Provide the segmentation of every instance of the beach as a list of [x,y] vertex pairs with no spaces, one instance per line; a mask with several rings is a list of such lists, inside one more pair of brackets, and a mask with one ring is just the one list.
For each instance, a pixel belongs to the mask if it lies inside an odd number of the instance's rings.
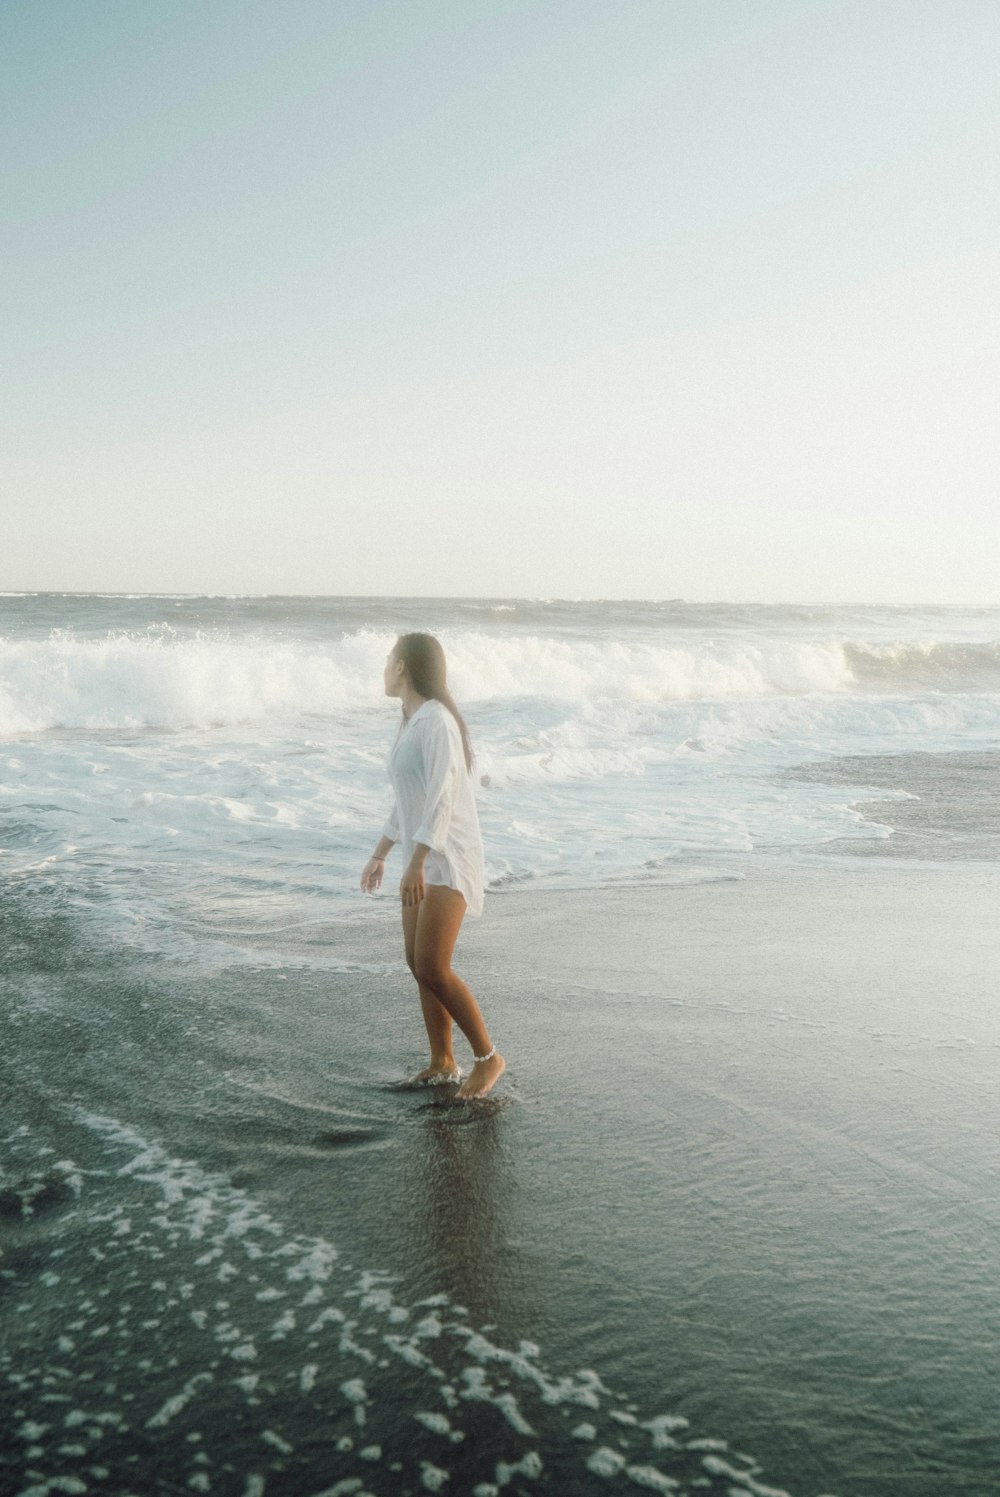
[[998,0],[626,0],[626,4],[351,0],[15,0],[0,7],[6,114],[0,679],[0,1497],[1000,1497],[1000,504]]
[[[317,1497],[638,1491],[748,1497],[983,1497],[996,1485],[998,1336],[997,861],[993,805],[1000,721],[994,616],[704,608],[320,600],[31,599],[8,600],[0,642],[0,998],[4,1019],[0,1145],[0,1492]],[[383,895],[365,898],[356,883],[385,813],[384,754],[393,723],[370,681],[392,618],[442,629],[474,733],[489,879],[484,918],[465,922],[455,964],[477,993],[509,1069],[493,1097],[474,1104],[400,1084],[424,1061],[422,1021],[402,952],[391,862]]]

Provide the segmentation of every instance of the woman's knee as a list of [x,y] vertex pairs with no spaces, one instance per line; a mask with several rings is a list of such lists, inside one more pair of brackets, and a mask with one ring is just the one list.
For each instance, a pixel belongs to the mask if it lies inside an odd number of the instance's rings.
[[443,962],[435,953],[417,953],[411,968],[418,983],[435,991],[447,985],[450,974],[450,964]]

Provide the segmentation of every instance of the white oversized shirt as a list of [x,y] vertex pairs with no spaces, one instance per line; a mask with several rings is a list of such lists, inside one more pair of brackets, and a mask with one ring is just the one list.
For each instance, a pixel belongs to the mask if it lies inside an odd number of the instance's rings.
[[467,770],[460,729],[451,711],[434,699],[425,702],[401,724],[390,752],[388,770],[395,801],[383,834],[400,845],[406,866],[418,841],[431,849],[424,867],[425,884],[453,887],[464,895],[469,914],[480,915],[483,908],[484,858],[472,777]]

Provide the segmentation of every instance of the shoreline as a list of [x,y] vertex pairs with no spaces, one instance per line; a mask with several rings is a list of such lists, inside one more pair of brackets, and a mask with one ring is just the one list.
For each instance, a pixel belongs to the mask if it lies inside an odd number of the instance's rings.
[[843,756],[819,763],[797,766],[780,777],[828,785],[843,785],[892,792],[894,799],[868,799],[851,803],[850,809],[863,823],[886,828],[886,836],[861,839],[838,839],[823,846],[827,854],[845,853],[863,858],[888,857],[928,863],[1000,862],[1000,814],[995,790],[1000,776],[1000,751],[970,749],[946,752],[905,752],[892,754]]

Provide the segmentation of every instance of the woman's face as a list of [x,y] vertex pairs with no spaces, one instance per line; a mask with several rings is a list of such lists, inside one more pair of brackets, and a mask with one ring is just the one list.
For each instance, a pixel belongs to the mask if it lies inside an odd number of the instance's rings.
[[385,695],[389,697],[398,697],[401,693],[405,670],[399,658],[395,645],[387,657],[384,670],[384,687]]

